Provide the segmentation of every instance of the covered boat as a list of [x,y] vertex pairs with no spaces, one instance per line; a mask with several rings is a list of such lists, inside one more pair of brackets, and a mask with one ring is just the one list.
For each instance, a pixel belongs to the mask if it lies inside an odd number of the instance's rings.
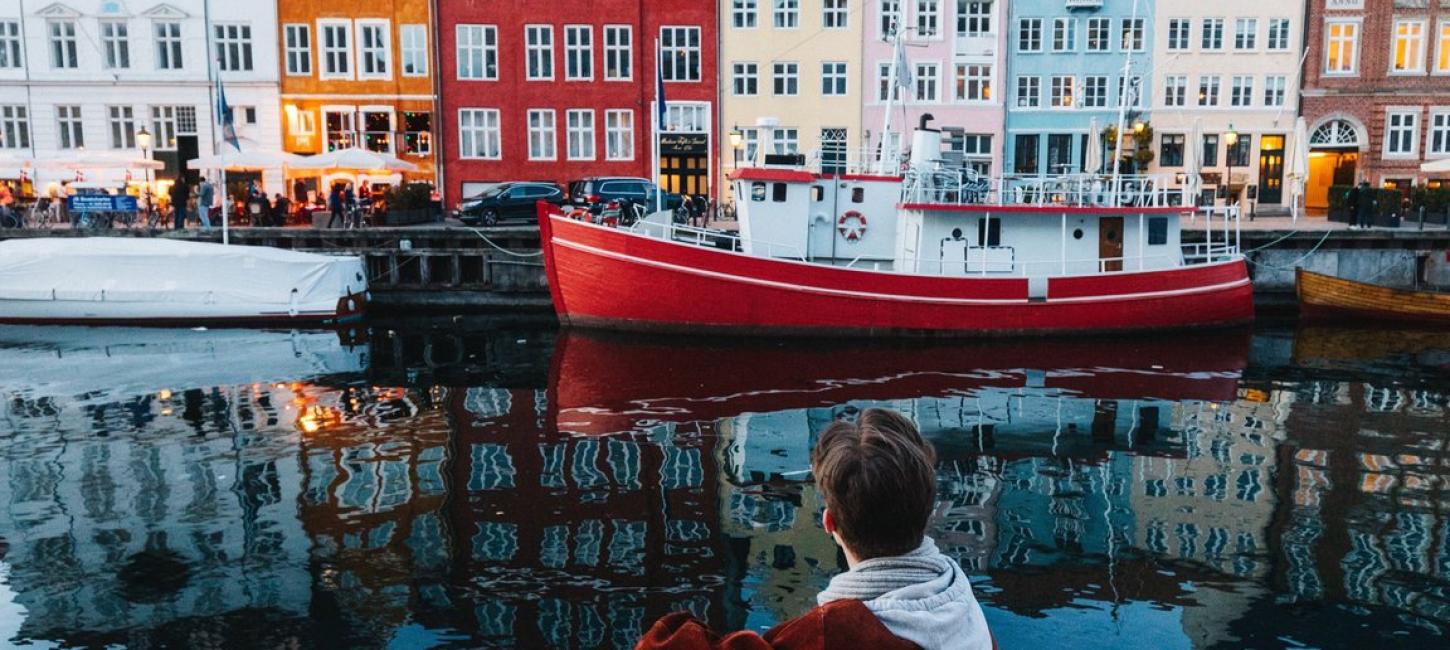
[[180,324],[337,323],[361,317],[367,302],[367,278],[361,258],[322,255],[270,248],[155,239],[93,237],[74,238],[17,239],[0,242],[0,323],[144,324]]
[[544,204],[538,206],[546,270],[557,314],[567,324],[623,329],[763,334],[856,335],[897,334],[944,336],[1067,333],[1170,329],[1241,323],[1253,318],[1252,292],[1239,241],[1235,210],[1212,214],[1206,243],[1182,245],[1179,215],[1194,212],[1184,193],[1163,177],[1089,174],[987,178],[954,161],[940,134],[923,124],[916,132],[905,173],[874,172],[833,155],[814,167],[800,160],[740,169],[731,178],[740,228],[737,234],[695,228],[655,215],[623,228],[571,219]]

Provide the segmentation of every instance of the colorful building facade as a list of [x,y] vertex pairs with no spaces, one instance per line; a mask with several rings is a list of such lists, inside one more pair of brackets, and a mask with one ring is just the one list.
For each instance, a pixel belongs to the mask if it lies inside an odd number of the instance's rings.
[[[1228,201],[1228,162],[1233,162],[1232,193],[1255,207],[1287,205],[1290,197],[1283,184],[1286,145],[1298,114],[1298,92],[1304,15],[1302,0],[1284,0],[1268,3],[1256,0],[1222,0],[1210,4],[1192,0],[1158,0],[1151,23],[1154,31],[1151,100],[1154,156],[1151,172],[1174,175],[1179,186],[1186,184],[1185,171],[1196,163],[1202,179],[1201,187],[1212,197],[1199,202]],[[1230,148],[1224,135],[1231,130],[1238,134],[1236,144]]]
[[[537,180],[565,184],[583,177],[606,175],[652,177],[657,168],[667,190],[694,195],[714,193],[718,75],[717,5],[713,2],[670,0],[646,3],[622,0],[593,0],[571,4],[569,13],[547,4],[460,2],[440,3],[438,15],[444,133],[445,203],[451,205],[494,184],[514,180]],[[650,136],[656,119],[656,94],[662,86],[666,107],[657,162]]]
[[[436,118],[432,19],[428,0],[391,0],[373,3],[341,3],[324,0],[293,0],[277,3],[279,35],[280,87],[284,150],[299,154],[315,154],[353,146],[397,156],[420,167],[417,173],[409,173],[409,180],[438,181],[434,150]],[[373,181],[398,182],[399,176],[369,179]]]
[[1306,202],[1311,209],[1328,207],[1330,187],[1365,180],[1379,186],[1407,189],[1412,185],[1439,184],[1450,176],[1422,174],[1420,167],[1425,161],[1450,157],[1450,5],[1438,0],[1310,0],[1303,105],[1310,136],[1310,163]]

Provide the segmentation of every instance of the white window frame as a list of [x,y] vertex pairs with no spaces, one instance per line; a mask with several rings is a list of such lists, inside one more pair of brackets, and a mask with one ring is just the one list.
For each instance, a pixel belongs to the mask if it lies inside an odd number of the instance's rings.
[[[1014,107],[1020,109],[1030,109],[1034,110],[1042,108],[1042,92],[1041,75],[1017,75],[1014,84]],[[1024,86],[1029,87],[1033,91],[1029,94],[1023,94]],[[1025,99],[1027,103],[1023,104]]]
[[[498,108],[466,107],[458,110],[460,158],[472,160],[502,160],[501,122],[501,112]],[[465,138],[468,138],[473,146],[465,146]],[[490,154],[489,144],[492,144],[492,153]]]
[[552,25],[529,24],[524,26],[525,34],[525,79],[531,81],[551,81],[555,78],[554,71],[554,34]]
[[740,30],[758,28],[759,0],[732,0],[731,7],[731,28]]
[[[604,66],[603,77],[605,81],[632,81],[634,68],[632,56],[633,46],[633,38],[632,25],[604,25],[603,30]],[[611,61],[622,61],[625,74],[621,76],[615,72],[616,66],[611,65]],[[624,38],[622,44],[617,36],[622,34]]]
[[21,69],[24,65],[24,52],[21,39],[20,22],[16,20],[0,21],[0,69]]
[[1073,17],[1058,17],[1053,19],[1053,27],[1050,48],[1051,52],[1076,52],[1076,31],[1077,19]]
[[1266,50],[1276,52],[1289,50],[1292,39],[1292,34],[1290,30],[1292,26],[1292,19],[1279,17],[1269,19],[1266,40]]
[[55,105],[57,132],[57,148],[62,150],[79,149],[85,147],[83,109],[82,105]]
[[1086,20],[1085,39],[1085,52],[1111,52],[1113,43],[1112,19],[1104,17],[1091,17]]
[[179,21],[169,20],[153,20],[152,25],[152,32],[156,47],[154,51],[155,55],[155,66],[157,70],[184,70],[183,24]]
[[772,131],[772,149],[775,154],[780,155],[791,155],[799,153],[799,129],[794,127],[775,127]]
[[1243,17],[1235,19],[1234,52],[1249,52],[1257,48],[1257,37],[1258,19],[1251,17]]
[[[701,27],[693,25],[662,25],[660,31],[661,55],[667,63],[662,66],[665,83],[698,83],[702,81],[704,61],[702,49],[703,44]],[[683,57],[686,63],[685,78],[676,78],[677,72],[674,62],[679,57]],[[667,33],[671,35],[672,42],[684,35],[684,43],[666,43],[664,38]],[[696,65],[689,66],[692,52]],[[690,45],[690,34],[694,35],[694,45]]]
[[[1425,148],[1426,158],[1445,158],[1450,157],[1450,107],[1430,108],[1426,132],[1426,144]],[[1441,137],[1440,145],[1436,148],[1435,137],[1437,132]]]
[[800,28],[800,0],[772,0],[772,28],[780,30],[792,30]]
[[1137,18],[1124,18],[1120,20],[1120,35],[1119,50],[1125,52],[1146,52],[1146,39],[1147,19],[1142,17]]
[[822,7],[822,28],[829,30],[842,30],[849,29],[849,0],[823,0]]
[[123,70],[132,68],[129,43],[129,22],[123,19],[106,19],[99,21],[99,32],[102,45],[104,67],[109,70]]
[[759,66],[757,62],[749,61],[739,61],[731,63],[731,96],[748,97],[758,96],[759,92]]
[[47,20],[47,46],[49,51],[50,69],[78,69],[78,34],[79,30],[77,21],[64,19]]
[[904,20],[902,5],[903,0],[875,0],[878,8],[877,35],[880,40],[889,40],[895,36],[895,31],[900,29]]
[[584,24],[570,24],[564,26],[564,43],[565,81],[591,81],[595,78],[593,54],[594,45],[593,32],[593,26]]
[[0,149],[30,149],[32,137],[29,110],[25,104],[6,104],[0,106],[0,136]]
[[[1392,24],[1391,43],[1389,57],[1389,75],[1421,75],[1425,72],[1426,48],[1428,25],[1428,21],[1423,19],[1395,19]],[[1408,67],[1398,67],[1398,56],[1402,41],[1407,51]],[[1401,34],[1401,27],[1416,31],[1412,33]]]
[[1074,75],[1051,75],[1049,79],[1049,98],[1048,107],[1054,109],[1071,109],[1076,108],[1076,79]]
[[1212,74],[1208,75],[1201,75],[1198,77],[1199,83],[1198,85],[1199,89],[1198,98],[1195,105],[1201,107],[1216,107],[1220,105],[1221,97],[1222,79],[1221,75]]
[[916,29],[912,36],[917,40],[941,40],[943,31],[942,26],[943,19],[940,0],[912,0],[911,5],[914,13]]
[[792,61],[772,61],[771,95],[779,97],[791,97],[798,96],[800,88],[799,78],[800,63]]
[[298,136],[302,136],[311,137],[316,135],[317,129],[317,124],[316,113],[309,109],[300,109],[288,112],[290,117],[289,122],[291,133]]
[[1254,79],[1254,75],[1233,75],[1231,78],[1230,91],[1230,107],[1237,108],[1244,108],[1253,106]]
[[399,49],[400,53],[399,70],[400,75],[404,77],[425,77],[429,75],[430,65],[428,47],[429,36],[427,24],[411,23],[399,24]]
[[[1362,22],[1359,18],[1351,19],[1337,18],[1326,20],[1324,30],[1324,49],[1322,53],[1324,62],[1323,74],[1327,76],[1354,76],[1358,74],[1358,66],[1362,26]],[[1330,53],[1336,45],[1347,46],[1349,51],[1347,58],[1348,68],[1330,69]],[[1330,36],[1330,31],[1337,26],[1345,27],[1352,30],[1352,36],[1348,37],[1341,36],[1337,37]]]
[[605,159],[611,161],[631,161],[635,159],[635,146],[634,111],[630,109],[606,109],[605,115],[606,141],[605,146]]
[[[289,23],[283,25],[282,35],[284,48],[284,56],[283,60],[284,74],[288,76],[312,76],[312,38],[311,25],[304,23]],[[295,38],[300,32],[301,38]]]
[[[499,77],[499,60],[498,27],[492,24],[457,24],[455,28],[455,54],[456,60],[455,75],[458,80],[475,81],[496,81]],[[478,70],[474,70],[473,60],[476,53]]]
[[913,99],[919,103],[937,103],[941,101],[941,63],[936,61],[918,61],[913,64],[915,79]]
[[844,96],[849,93],[849,69],[847,61],[822,61],[821,66],[821,78],[822,82],[821,91],[822,96],[831,97]]
[[557,160],[557,114],[555,109],[541,108],[532,108],[527,110],[526,115],[528,150],[528,161],[548,161]]
[[[320,19],[316,21],[317,31],[318,62],[317,71],[319,80],[350,80],[355,79],[354,38],[351,20],[343,19]],[[327,43],[329,32],[335,35],[341,35],[347,42],[342,47],[329,47]],[[347,67],[344,72],[329,71],[329,63],[338,62]]]
[[[392,78],[392,54],[391,21],[384,19],[357,19],[355,23],[355,43],[356,59],[355,64],[358,80],[387,80]],[[380,49],[376,44],[370,47],[366,45],[365,30],[374,30],[381,35],[381,70],[367,72],[364,63],[370,53],[375,53]]]
[[[1419,155],[1419,125],[1422,109],[1418,107],[1387,107],[1385,114],[1385,135],[1382,150],[1384,159],[1416,159]],[[1396,131],[1409,130],[1408,142],[1409,146],[1409,151],[1394,151],[1394,146],[1400,138],[1396,138]],[[1409,118],[1408,125],[1402,122],[1397,128],[1394,124],[1397,118]]]
[[991,63],[982,63],[955,63],[954,68],[954,98],[959,102],[970,104],[990,104],[993,100],[995,66]]
[[1192,22],[1190,18],[1175,17],[1168,20],[1168,32],[1166,36],[1166,50],[1171,51],[1188,51],[1190,47],[1192,27]]
[[1285,106],[1287,101],[1287,75],[1266,75],[1264,83],[1264,106],[1277,108]]
[[567,109],[566,114],[566,159],[572,161],[591,161],[597,159],[595,111],[591,109]]
[[1433,74],[1440,75],[1450,75],[1450,18],[1442,18],[1438,23],[1435,38],[1436,43],[1435,62]]
[[[1108,77],[1104,75],[1085,75],[1082,79],[1082,92],[1079,107],[1084,108],[1106,108],[1108,104]],[[1093,91],[1096,86],[1096,93]]]
[[1200,50],[1207,52],[1225,52],[1225,19],[1220,17],[1206,17],[1201,20],[1200,27]]
[[214,49],[213,53],[218,72],[227,72],[246,73],[254,71],[256,62],[253,50],[254,44],[251,22],[212,22]]
[[1181,74],[1173,74],[1164,76],[1164,86],[1163,105],[1166,107],[1187,107],[1186,94],[1187,82],[1188,76]]
[[[1013,45],[1016,52],[1023,53],[1040,53],[1044,51],[1044,19],[1039,17],[1022,17],[1017,22],[1017,37]],[[1035,33],[1035,39],[1026,39],[1029,44],[1035,42],[1035,47],[1029,48],[1023,47],[1025,36],[1030,33]]]
[[995,33],[993,26],[996,22],[993,12],[993,2],[1007,0],[957,0],[956,6],[957,12],[957,36],[972,38],[987,36]]
[[135,112],[134,107],[129,105],[107,105],[106,110],[110,147],[114,150],[127,150],[136,148],[135,137],[136,129]]

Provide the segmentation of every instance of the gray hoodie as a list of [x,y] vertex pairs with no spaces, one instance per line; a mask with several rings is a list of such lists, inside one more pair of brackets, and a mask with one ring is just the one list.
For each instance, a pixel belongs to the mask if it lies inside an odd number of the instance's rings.
[[905,555],[865,560],[847,572],[836,576],[818,596],[818,604],[845,599],[861,600],[891,632],[928,650],[951,649],[991,650],[993,643],[982,611],[974,596],[968,579],[955,561],[939,552],[933,540],[927,536],[919,548]]

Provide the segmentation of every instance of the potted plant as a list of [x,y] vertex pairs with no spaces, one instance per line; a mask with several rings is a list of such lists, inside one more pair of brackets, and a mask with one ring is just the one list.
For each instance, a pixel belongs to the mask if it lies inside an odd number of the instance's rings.
[[390,196],[385,197],[386,213],[381,220],[384,225],[395,226],[439,222],[441,213],[432,197],[433,186],[426,183],[416,182],[404,184],[392,192]]

